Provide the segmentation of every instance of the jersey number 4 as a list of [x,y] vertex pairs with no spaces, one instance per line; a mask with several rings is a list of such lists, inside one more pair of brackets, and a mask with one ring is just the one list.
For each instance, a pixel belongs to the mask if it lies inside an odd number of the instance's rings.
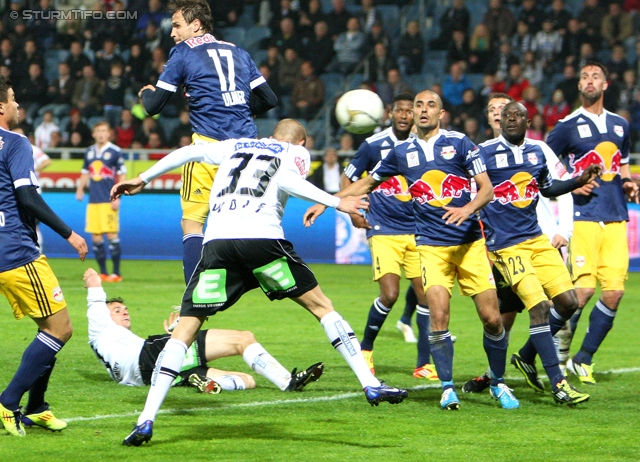
[[270,162],[265,170],[257,169],[251,174],[252,178],[259,180],[256,186],[252,188],[244,187],[238,188],[238,183],[242,175],[250,174],[245,171],[250,161],[254,158],[254,154],[244,153],[237,153],[230,157],[242,159],[236,168],[231,169],[229,173],[230,181],[229,185],[217,194],[217,197],[221,197],[227,194],[234,194],[247,195],[255,197],[262,197],[268,186],[271,179],[275,174],[279,168],[281,163],[281,159],[277,157],[265,155],[257,155],[255,160]]

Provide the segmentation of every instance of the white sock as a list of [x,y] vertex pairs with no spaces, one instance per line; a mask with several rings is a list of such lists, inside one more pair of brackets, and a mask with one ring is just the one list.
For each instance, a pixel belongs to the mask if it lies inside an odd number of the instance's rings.
[[214,378],[215,382],[219,384],[224,391],[246,390],[246,385],[240,376],[234,375],[225,375]]
[[323,328],[332,345],[343,357],[357,377],[363,388],[370,386],[378,387],[380,384],[379,380],[371,373],[362,355],[360,345],[351,327],[346,320],[343,319],[339,313],[333,311],[323,317],[320,321]]
[[243,353],[243,359],[254,371],[263,376],[273,383],[282,390],[285,390],[289,384],[291,379],[291,373],[288,371],[257,342],[248,346]]
[[148,420],[154,421],[157,413],[165,398],[173,382],[180,370],[186,353],[188,348],[186,344],[179,340],[171,338],[167,342],[163,350],[158,357],[151,380],[151,385],[148,394],[144,409],[138,419],[138,426]]

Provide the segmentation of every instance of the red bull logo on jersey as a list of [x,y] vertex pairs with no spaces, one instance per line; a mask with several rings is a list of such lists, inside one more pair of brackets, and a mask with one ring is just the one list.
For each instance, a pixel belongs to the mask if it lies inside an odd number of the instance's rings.
[[92,181],[100,181],[104,179],[115,179],[115,171],[111,168],[106,165],[100,160],[96,160],[90,164],[89,169],[89,175]]
[[190,48],[192,48],[208,43],[214,43],[218,42],[212,35],[208,34],[204,34],[204,35],[187,39],[185,42]]
[[393,197],[402,202],[409,202],[412,198],[406,179],[402,176],[398,175],[390,178],[379,185],[373,192],[376,193],[381,193],[387,197]]
[[537,197],[539,190],[538,184],[536,179],[526,172],[518,172],[509,179],[502,182],[494,186],[494,198],[492,202],[498,201],[502,205],[510,204],[518,208],[524,208],[530,205]]
[[569,164],[572,169],[572,177],[579,177],[591,164],[599,165],[602,169],[602,180],[608,182],[612,181],[620,173],[621,157],[621,152],[613,142],[607,141],[598,144],[594,149],[577,159],[574,154],[570,154],[569,159]]
[[421,205],[425,203],[435,207],[442,207],[447,205],[455,198],[460,198],[465,193],[470,193],[470,184],[469,179],[437,170],[432,170],[427,172],[409,188],[412,197]]

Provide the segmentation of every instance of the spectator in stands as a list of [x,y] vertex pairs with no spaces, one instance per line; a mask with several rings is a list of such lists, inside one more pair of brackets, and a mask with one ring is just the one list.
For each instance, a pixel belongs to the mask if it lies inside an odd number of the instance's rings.
[[68,136],[62,138],[66,139],[65,140],[69,138],[70,134],[74,132],[78,133],[81,137],[81,143],[83,147],[87,147],[91,145],[93,141],[92,132],[88,126],[83,120],[79,109],[75,108],[72,108],[69,113],[69,121],[64,129],[64,133]]
[[464,74],[463,64],[459,62],[454,62],[450,67],[449,72],[442,85],[442,92],[444,97],[451,105],[456,106],[461,105],[463,101],[462,96],[464,91],[471,88],[471,83]]
[[530,31],[529,26],[525,21],[520,20],[517,24],[516,33],[511,38],[511,45],[513,53],[521,59],[522,59],[525,53],[529,51],[535,51],[534,36]]
[[148,0],[146,11],[140,13],[137,20],[136,29],[137,33],[141,36],[146,29],[149,23],[154,23],[157,27],[162,24],[165,19],[169,20],[170,19],[168,15],[164,10],[161,0]]
[[566,32],[568,25],[569,20],[573,17],[566,9],[564,0],[553,0],[551,6],[551,10],[547,13],[546,17],[552,21],[553,25],[553,30],[557,31],[563,36]]
[[316,22],[313,29],[314,33],[312,38],[305,42],[303,49],[304,58],[311,61],[316,70],[316,74],[320,75],[324,73],[327,67],[332,61],[334,56],[333,41],[329,35],[327,23],[323,20]]
[[544,106],[542,114],[548,131],[552,130],[558,122],[560,120],[567,116],[571,111],[571,107],[565,99],[563,91],[557,88],[552,93],[551,101]]
[[354,153],[356,144],[354,140],[354,136],[349,133],[343,133],[340,137],[339,141],[338,154],[345,154]]
[[36,37],[38,48],[41,50],[47,50],[54,45],[57,33],[57,16],[55,13],[55,9],[51,7],[51,0],[38,0],[38,6],[33,8],[34,12],[31,19],[27,24],[27,26],[30,30],[37,31]]
[[209,2],[212,12],[212,16],[217,27],[235,27],[237,24],[244,10],[244,0],[217,0]]
[[[334,43],[335,58],[328,68],[328,72],[338,72],[346,75],[352,73],[363,57],[363,48],[365,44],[366,36],[359,29],[359,22],[357,18],[351,17],[347,23],[347,30],[339,35]],[[335,5],[343,0],[334,0]]]
[[315,116],[324,103],[325,95],[325,91],[323,81],[315,75],[313,66],[310,61],[303,61],[300,67],[300,72],[294,83],[291,98],[291,106],[290,117],[298,119],[310,120]]
[[105,20],[107,32],[107,36],[115,40],[117,47],[121,52],[130,47],[132,37],[135,35],[136,19],[130,17],[126,13],[125,3],[121,0],[115,0],[113,3],[113,9],[115,16],[112,18],[108,18]]
[[[116,136],[115,144],[122,148],[129,148],[136,135],[136,134],[139,129],[139,125],[129,109],[125,108],[121,112],[119,124],[115,125],[115,138]],[[189,135],[190,138],[191,131]],[[188,119],[188,112],[187,117]]]
[[636,100],[636,94],[640,91],[636,77],[636,72],[632,68],[628,68],[623,74],[620,86],[620,92],[617,107],[618,111],[622,109],[628,110],[633,102]]
[[579,95],[578,86],[579,79],[575,68],[571,65],[565,65],[563,69],[563,80],[558,83],[555,90],[561,90],[570,108],[572,109]]
[[[495,74],[488,73],[483,75],[483,83],[481,88],[479,89],[478,94],[480,102],[483,108],[487,107],[487,104],[490,98],[490,96],[494,91],[495,86],[497,82]],[[482,125],[487,126],[484,115],[486,115],[485,111],[483,111]]]
[[474,118],[479,121],[483,115],[484,107],[479,99],[477,98],[476,93],[472,88],[468,88],[463,92],[462,99],[462,103],[452,109],[452,123],[457,126],[462,127],[467,119]]
[[327,147],[324,152],[322,164],[314,170],[307,180],[317,187],[329,193],[334,194],[340,190],[340,179],[343,169],[340,164],[337,150],[333,147]]
[[90,146],[82,142],[82,136],[79,132],[73,131],[70,135],[68,141],[63,141],[63,147],[80,148],[85,148]]
[[143,120],[141,125],[141,129],[137,131],[134,141],[140,141],[143,146],[147,145],[151,133],[157,133],[161,134],[161,129],[156,119],[150,116],[146,116]]
[[376,92],[380,97],[385,105],[389,105],[393,103],[393,98],[398,95],[406,93],[413,94],[413,91],[408,83],[402,79],[401,72],[397,69],[389,69],[387,72],[387,77],[385,82],[377,85]]
[[326,19],[329,29],[329,33],[333,40],[335,41],[341,33],[347,31],[347,26],[348,22],[351,17],[350,13],[346,9],[344,0],[332,0],[333,9],[327,14]]
[[51,142],[51,133],[60,131],[59,127],[54,120],[52,111],[46,111],[43,115],[42,122],[36,127],[35,132],[35,145],[41,149],[45,149],[49,147]]
[[397,63],[394,58],[390,56],[387,47],[382,43],[377,43],[374,47],[374,53],[365,61],[364,70],[364,80],[372,86],[385,81],[389,69],[396,68],[398,67]]
[[315,32],[316,23],[323,21],[326,26],[325,16],[322,11],[322,5],[320,0],[309,0],[305,8],[300,11],[300,18],[298,22],[298,32],[304,37],[312,37]]
[[191,144],[192,140],[191,136],[185,135],[183,135],[179,138],[177,147],[179,148],[183,147],[188,146]]
[[492,43],[497,46],[504,38],[508,39],[515,31],[517,22],[512,12],[506,7],[502,5],[502,0],[490,0],[489,7],[482,22],[488,27]]
[[42,72],[41,65],[36,62],[32,62],[28,69],[28,76],[24,79],[17,79],[15,91],[15,97],[19,104],[27,109],[27,114],[30,119],[34,119],[42,106],[47,103],[47,99],[48,83]]
[[280,98],[280,94],[278,78],[277,73],[272,72],[271,68],[264,61],[258,68],[260,72],[265,79],[268,84],[278,98],[278,105],[265,113],[258,115],[257,118],[280,119],[281,107],[282,102]]
[[405,76],[415,74],[422,72],[425,50],[425,43],[420,30],[419,22],[415,20],[408,21],[406,32],[401,37],[398,46],[398,63],[401,73]]
[[122,62],[116,61],[111,64],[110,77],[105,81],[103,100],[104,116],[111,127],[117,126],[119,122],[121,113],[125,103],[125,96],[128,86],[127,82],[123,75],[124,71]]
[[595,50],[599,48],[598,44],[601,39],[602,20],[607,13],[607,9],[603,6],[601,6],[599,0],[585,0],[584,6],[578,15],[578,19],[587,35],[591,38],[590,41]]
[[604,62],[609,72],[607,76],[609,80],[617,83],[622,84],[622,77],[624,73],[629,67],[626,57],[626,51],[624,45],[617,43],[611,47],[611,53],[609,59]]
[[542,22],[545,15],[544,11],[536,4],[536,0],[523,0],[520,12],[518,18],[519,22],[527,23],[529,32],[534,35],[541,30]]
[[71,43],[70,50],[69,48],[70,53],[65,62],[69,65],[72,76],[77,80],[81,79],[83,74],[83,68],[88,65],[91,65],[91,62],[89,58],[83,51],[82,45],[80,41],[75,40]]
[[636,52],[636,58],[632,65],[632,67],[636,73],[637,76],[640,75],[640,39],[636,42],[635,46]]
[[88,17],[84,22],[82,34],[85,50],[95,52],[99,50],[104,39],[110,36],[111,32],[109,23],[105,19],[107,9],[105,4],[98,0],[96,0],[91,8],[93,14]]
[[[164,33],[157,23],[150,20],[140,38],[144,47],[149,54],[159,47],[164,51],[165,56],[167,56],[174,44],[174,43],[170,36]],[[149,0],[152,1],[156,0]]]
[[34,136],[34,127],[31,122],[31,119],[28,118],[26,108],[22,106],[19,106],[18,109],[19,121],[17,127],[21,128],[23,132],[27,136]]
[[529,85],[523,90],[522,95],[522,99],[520,102],[527,110],[530,118],[542,112],[541,100],[541,96],[539,88],[533,85]]
[[[59,21],[57,24],[58,31],[57,35],[56,44],[60,49],[69,50],[70,46],[73,41],[80,41],[82,38],[82,20],[80,15],[71,15],[63,21]],[[127,39],[131,36],[129,35]]]
[[149,61],[146,66],[145,72],[145,76],[147,79],[146,83],[157,82],[158,77],[162,72],[166,63],[166,55],[162,47],[158,47],[151,51],[151,57]]
[[49,110],[53,111],[54,117],[61,118],[68,114],[71,107],[71,98],[76,80],[71,75],[69,65],[65,62],[58,63],[58,77],[49,86],[47,92],[47,99],[49,103],[41,108],[40,111]]
[[21,19],[15,20],[15,25],[12,32],[10,33],[10,37],[14,45],[14,49],[19,50],[23,49],[26,41],[32,39],[32,33],[27,28],[26,23]]
[[284,54],[286,49],[291,48],[298,52],[303,48],[301,38],[297,36],[295,29],[295,23],[291,17],[283,17],[280,21],[278,30],[272,34],[270,41],[271,45],[277,46],[281,54]]
[[633,35],[633,27],[630,14],[623,9],[621,4],[614,1],[609,4],[608,14],[607,14],[602,18],[601,33],[602,38],[606,41],[607,45],[611,48],[617,43],[623,43]]
[[36,43],[34,39],[29,39],[24,42],[23,48],[17,53],[15,63],[12,69],[12,74],[17,84],[22,80],[29,78],[29,69],[32,63],[38,64],[41,70],[44,69],[44,61],[41,55],[38,51]]
[[104,90],[104,82],[98,79],[92,65],[87,65],[83,67],[82,78],[76,83],[71,101],[73,106],[79,108],[83,117],[88,118],[102,114],[102,105]]
[[522,67],[523,75],[531,84],[539,87],[543,84],[544,74],[544,70],[540,61],[536,59],[536,55],[533,51],[529,51],[525,53],[522,62]]
[[559,32],[553,30],[553,23],[549,18],[545,18],[542,25],[542,30],[537,33],[535,37],[535,43],[537,58],[542,65],[544,71],[548,76],[560,71],[559,65],[561,65],[560,61],[557,59],[560,54],[562,43],[562,37]]
[[282,20],[286,18],[290,20],[294,30],[300,18],[298,11],[292,6],[291,0],[280,0],[277,8],[272,8],[272,15],[269,26],[271,30],[271,35],[274,36],[278,35],[282,28]]
[[479,144],[487,140],[487,138],[483,131],[481,131],[478,119],[471,117],[464,120],[463,127],[463,132],[474,144]]
[[172,131],[170,137],[169,144],[173,147],[178,146],[181,137],[186,135],[190,137],[193,132],[193,128],[190,122],[189,117],[189,110],[184,109],[179,112],[178,119],[179,123]]
[[364,55],[369,54],[374,48],[377,43],[383,43],[389,51],[391,48],[391,41],[388,35],[384,30],[383,25],[381,21],[376,21],[371,27],[371,29],[366,33],[366,37],[364,49]]
[[149,80],[146,74],[147,63],[149,59],[145,49],[142,46],[140,42],[133,42],[130,48],[130,55],[125,67],[125,75],[128,79],[133,93],[137,94],[140,88]]
[[117,62],[124,66],[124,62],[115,48],[115,41],[111,38],[106,38],[103,43],[102,48],[95,53],[94,66],[97,77],[103,80],[106,80],[110,77],[112,65]]
[[633,152],[640,152],[640,92],[636,92],[636,97],[632,104],[629,106],[629,110],[631,118],[630,126],[631,132],[632,147]]
[[559,57],[565,65],[568,64],[574,64],[578,58],[581,44],[587,42],[589,38],[585,30],[581,28],[580,23],[577,18],[570,18],[567,24],[567,30],[563,36],[561,49]]
[[284,58],[279,67],[278,79],[279,83],[280,94],[286,96],[290,96],[296,79],[298,77],[302,60],[298,55],[295,49],[289,48],[284,51]]
[[357,16],[360,23],[360,29],[365,33],[369,33],[376,22],[381,24],[382,18],[379,12],[374,5],[374,0],[361,0],[361,9]]
[[449,67],[456,62],[463,62],[467,66],[469,61],[470,53],[467,38],[465,32],[457,30],[453,32],[452,38],[447,51],[447,67]]
[[529,83],[522,74],[522,66],[518,63],[513,63],[509,68],[508,75],[506,79],[497,83],[494,87],[494,92],[506,93],[517,101],[521,100],[524,89],[529,86]]
[[517,55],[512,52],[511,44],[509,40],[504,40],[499,44],[498,53],[493,56],[487,63],[484,72],[487,73],[495,74],[498,81],[501,81],[507,78],[510,67],[514,64],[520,63],[520,60]]
[[547,128],[544,117],[540,112],[531,117],[531,124],[529,128],[525,131],[525,137],[531,139],[541,141],[545,141],[547,134]]
[[51,132],[49,144],[48,149],[58,148],[62,147],[63,142],[62,141],[62,136],[60,131],[56,129],[56,131]]
[[7,36],[0,41],[0,64],[10,67],[13,65],[16,58],[12,42]]
[[26,26],[23,20],[17,20],[14,18],[22,18],[24,9],[22,0],[10,0],[9,2],[5,2],[2,4],[6,6],[6,3],[8,3],[8,11],[5,10],[2,19],[3,27],[5,31],[9,34],[11,34],[15,31],[15,27],[19,24]]
[[484,24],[480,23],[475,27],[469,42],[470,55],[469,60],[469,71],[474,73],[487,72],[487,63],[492,55],[492,48],[491,38],[488,27]]
[[591,61],[596,59],[596,56],[594,48],[590,42],[586,42],[581,45],[580,49],[580,53],[577,61],[574,66],[578,69],[582,69],[587,62]]
[[440,32],[438,37],[430,42],[429,45],[431,49],[440,50],[446,50],[451,40],[453,32],[456,30],[460,30],[466,33],[468,32],[470,23],[470,14],[464,3],[464,0],[453,0],[451,6],[446,9],[439,20],[440,28]]
[[167,148],[164,142],[160,131],[154,131],[149,133],[145,147],[147,149],[154,150],[157,152],[151,152],[148,154],[150,160],[156,160],[161,158],[165,156],[167,152],[164,152]]

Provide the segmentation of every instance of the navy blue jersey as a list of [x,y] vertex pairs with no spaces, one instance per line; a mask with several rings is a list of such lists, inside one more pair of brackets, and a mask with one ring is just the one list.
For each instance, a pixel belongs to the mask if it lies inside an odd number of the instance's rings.
[[548,169],[545,152],[551,150],[544,142],[526,139],[521,146],[512,145],[502,135],[480,145],[486,165],[487,172],[494,188],[494,199],[481,210],[481,218],[485,226],[487,247],[492,251],[503,249],[541,235],[542,231],[538,223],[536,208],[539,196],[539,189],[550,187],[553,180]]
[[117,146],[108,142],[102,150],[98,150],[96,145],[90,146],[85,153],[84,162],[81,172],[89,175],[90,180],[89,185],[89,203],[105,203],[110,202],[110,192],[117,179],[117,176],[126,173],[126,168],[122,156],[121,149]]
[[446,212],[444,206],[461,207],[470,202],[470,183],[469,178],[484,172],[486,168],[479,148],[467,137],[460,132],[440,130],[438,134],[428,140],[411,139],[398,143],[372,172],[374,179],[385,180],[396,175],[402,175],[407,181],[412,199],[416,224],[416,241],[417,245],[452,246],[473,242],[481,238],[479,223],[474,215],[459,226],[446,225],[442,217]]
[[169,58],[157,83],[157,87],[174,92],[183,84],[188,101],[190,112],[190,121],[196,133],[218,140],[245,137],[257,137],[257,132],[249,105],[251,90],[266,82],[247,52],[231,43],[216,40],[211,34],[191,38],[177,44],[172,48]]
[[[399,175],[388,179],[378,186],[369,196],[370,207],[367,215],[367,219],[372,228],[367,230],[367,237],[369,238],[374,235],[394,235],[415,234],[415,222],[413,212],[413,206],[406,179]],[[363,142],[345,170],[345,175],[354,182],[358,180],[364,172],[371,172],[378,163],[387,156],[398,140],[391,127],[368,138]]]
[[35,228],[35,219],[25,211],[21,210],[14,191],[19,187],[32,186],[39,186],[34,171],[34,165],[31,145],[27,137],[0,128],[0,273],[20,267],[37,259],[40,254],[37,244],[37,240]]
[[581,107],[559,122],[549,135],[546,143],[564,162],[570,174],[574,177],[581,175],[590,164],[600,165],[603,171],[602,177],[597,180],[600,186],[588,196],[580,195],[573,195],[574,203],[574,220],[578,221],[611,222],[628,220],[627,204],[620,175],[620,166],[629,162],[630,142],[629,124],[625,119],[606,110],[599,116],[588,112]]

